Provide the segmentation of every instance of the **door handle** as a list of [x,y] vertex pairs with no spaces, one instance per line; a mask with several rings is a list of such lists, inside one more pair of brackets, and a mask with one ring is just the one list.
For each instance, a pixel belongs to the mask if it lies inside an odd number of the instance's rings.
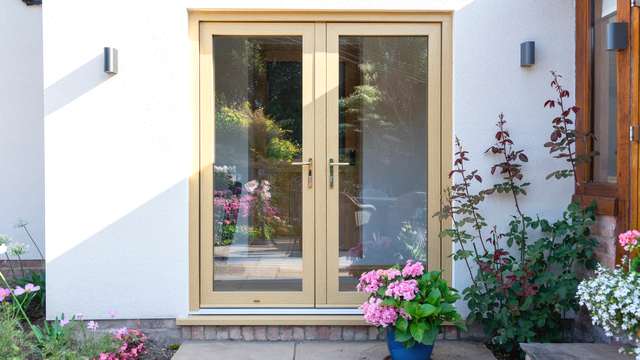
[[308,161],[292,162],[289,164],[296,166],[308,166],[307,185],[308,188],[312,188],[313,184],[312,162],[312,158],[309,158]]
[[334,182],[335,178],[334,173],[334,167],[343,166],[348,166],[351,164],[347,162],[335,162],[331,157],[329,160],[329,184],[330,188],[334,188]]

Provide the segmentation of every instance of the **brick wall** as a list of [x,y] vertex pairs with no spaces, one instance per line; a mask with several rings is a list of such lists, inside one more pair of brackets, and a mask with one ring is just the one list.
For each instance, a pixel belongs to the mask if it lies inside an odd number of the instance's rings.
[[9,279],[13,278],[13,272],[15,271],[16,277],[22,277],[22,267],[24,270],[27,274],[31,272],[40,272],[44,271],[45,265],[44,260],[24,260],[20,261],[16,260],[0,260],[0,270]]
[[[174,319],[145,319],[143,320],[99,320],[100,330],[106,331],[123,327],[136,328],[140,329],[153,340],[161,344],[181,343],[186,340],[232,341],[381,341],[385,339],[385,333],[375,328],[367,326],[177,326]],[[439,339],[454,340],[463,339],[481,341],[483,336],[481,329],[471,328],[469,332],[459,332],[454,326],[446,326],[440,335]]]
[[615,267],[616,255],[616,232],[617,222],[614,216],[599,215],[596,219],[596,223],[592,228],[592,233],[599,243],[596,252],[596,256],[601,264],[611,268]]

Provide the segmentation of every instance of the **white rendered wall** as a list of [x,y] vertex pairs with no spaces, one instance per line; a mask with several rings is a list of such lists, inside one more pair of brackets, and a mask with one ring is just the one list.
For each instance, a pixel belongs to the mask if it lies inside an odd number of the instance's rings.
[[6,234],[15,241],[28,244],[30,248],[26,258],[40,259],[38,253],[22,229],[14,227],[19,220],[28,222],[30,231],[38,243],[40,248],[44,251],[44,143],[42,86],[43,82],[42,65],[42,10],[40,6],[27,6],[20,0],[1,0],[0,5],[0,201],[0,234]]
[[[187,34],[187,8],[267,7],[269,2],[240,0],[232,4],[226,1],[189,0],[164,2],[114,0],[108,1],[67,0],[45,2],[44,17],[46,178],[48,281],[48,315],[80,312],[91,318],[105,317],[113,309],[120,318],[174,317],[187,313],[188,177],[191,165],[191,141],[190,64]],[[574,48],[573,1],[569,0],[363,1],[284,1],[273,2],[273,8],[346,9],[454,9],[454,106],[455,130],[472,152],[473,165],[481,167],[488,183],[491,160],[481,154],[490,142],[497,113],[504,110],[512,125],[519,127],[512,135],[529,149],[532,178],[531,197],[524,206],[529,211],[556,217],[571,195],[571,182],[547,184],[543,175],[555,168],[542,147],[551,115],[541,108],[548,93],[549,69],[555,69],[566,75],[567,88],[574,89]],[[102,47],[116,46],[120,53],[120,73],[110,78],[101,72]],[[528,70],[519,67],[519,43],[528,39],[537,41],[537,64]],[[490,219],[503,218],[511,209],[508,201],[496,201],[486,206]],[[470,281],[461,267],[455,266],[454,285],[461,290]]]

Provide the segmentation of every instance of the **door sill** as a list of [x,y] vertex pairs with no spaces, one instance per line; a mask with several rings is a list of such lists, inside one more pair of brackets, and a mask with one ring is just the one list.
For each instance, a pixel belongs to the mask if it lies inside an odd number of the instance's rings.
[[282,314],[274,315],[235,314],[231,315],[199,314],[191,314],[186,317],[176,319],[177,326],[216,326],[239,325],[272,325],[305,326],[310,325],[343,326],[363,326],[367,325],[361,315],[345,314],[303,315]]

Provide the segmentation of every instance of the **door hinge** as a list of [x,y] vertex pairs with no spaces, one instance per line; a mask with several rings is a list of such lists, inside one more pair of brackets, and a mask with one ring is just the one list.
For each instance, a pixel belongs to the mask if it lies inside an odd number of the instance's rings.
[[640,127],[637,125],[631,125],[629,131],[629,138],[631,142],[640,142]]

